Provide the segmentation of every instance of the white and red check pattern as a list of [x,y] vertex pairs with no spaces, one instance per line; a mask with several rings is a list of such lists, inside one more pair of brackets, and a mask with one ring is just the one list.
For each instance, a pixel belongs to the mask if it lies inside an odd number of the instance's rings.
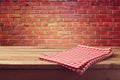
[[94,63],[104,59],[105,58],[106,58],[112,55],[113,53],[111,49],[111,48],[104,49],[93,47],[86,46],[80,45],[78,46],[73,48],[65,51],[54,54],[49,55],[40,57],[40,60],[43,60],[56,63],[61,65],[67,68],[80,74],[80,75],[82,74]]

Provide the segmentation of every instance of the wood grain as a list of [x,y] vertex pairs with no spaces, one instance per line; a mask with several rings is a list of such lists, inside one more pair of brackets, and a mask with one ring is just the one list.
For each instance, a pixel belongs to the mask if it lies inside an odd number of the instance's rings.
[[[63,69],[65,68],[61,67],[58,65],[54,63],[44,62],[46,61],[40,61],[39,58],[41,56],[51,54],[57,53],[62,51],[67,50],[67,48],[53,49],[46,49],[38,47],[32,46],[26,47],[28,46],[19,46],[21,47],[15,46],[8,46],[10,47],[6,46],[8,47],[4,46],[1,46],[0,49],[0,69],[5,68],[3,67],[8,66],[7,68],[12,66],[12,68],[16,68],[17,65],[17,68],[21,68],[22,65],[22,69],[23,68],[27,66],[28,67],[26,68],[31,68],[31,66],[35,68],[36,65],[38,67],[36,68],[42,69],[52,67],[53,69],[58,67],[59,70],[59,68]],[[91,68],[120,68],[120,47],[112,47],[112,48],[114,51],[114,55],[110,58],[104,60],[93,65]],[[106,47],[101,47],[104,48],[108,48]],[[42,67],[45,66],[47,67]],[[30,65],[28,66],[26,65]]]

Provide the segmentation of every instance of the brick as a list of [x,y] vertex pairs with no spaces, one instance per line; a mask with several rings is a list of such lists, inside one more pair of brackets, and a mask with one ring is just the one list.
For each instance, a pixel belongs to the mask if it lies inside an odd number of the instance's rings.
[[51,12],[48,10],[40,10],[39,13],[44,14],[49,14]]
[[48,13],[53,14],[59,14],[60,12],[60,10],[50,10],[50,12]]
[[20,31],[25,30],[25,27],[21,26],[18,26],[13,29]]
[[64,39],[59,41],[61,44],[67,43],[70,43],[71,40],[67,39]]
[[[48,26],[48,22],[43,22],[41,24],[42,27],[47,27]],[[46,19],[44,20],[46,21]],[[42,19],[41,21],[43,21]]]
[[32,26],[34,27],[26,27],[25,29],[30,31],[34,31],[32,32],[37,31],[39,30],[39,27],[36,27]]
[[120,34],[120,32],[118,31],[111,31],[107,34],[112,35],[116,35]]
[[65,27],[64,30],[66,30],[71,31],[76,29],[73,27]]
[[[77,45],[70,43],[72,44],[68,43],[63,44],[63,47],[68,47],[73,46],[71,47],[76,46],[77,46]],[[60,45],[59,45],[60,47],[62,46]],[[56,45],[56,47],[57,47],[57,46]]]
[[107,32],[103,31],[96,31],[96,35],[108,35],[108,32],[106,31]]
[[75,22],[77,20],[73,18],[64,18],[64,21],[67,22]]
[[[14,3],[5,1],[0,3],[0,14],[1,12],[0,18],[0,22],[1,22],[0,26],[5,26],[1,28],[0,29],[0,35],[1,33],[0,39],[3,40],[7,40],[6,42],[2,43],[0,43],[0,45],[16,45],[20,46],[20,45],[24,46],[31,45],[35,46],[38,45],[45,47],[53,47],[64,46],[69,47],[74,46],[79,44],[90,45],[98,45],[96,46],[103,45],[110,45],[114,46],[116,45],[120,45],[116,41],[109,41],[112,40],[119,40],[120,38],[119,33],[120,35],[119,28],[120,24],[118,23],[120,22],[119,17],[119,7],[117,3],[116,2],[120,2],[116,0],[114,6],[113,7],[111,3],[100,4],[102,5],[97,6],[97,4],[94,4],[94,6],[91,6],[91,2],[86,3],[85,1],[80,0],[77,2],[58,2],[54,0],[50,0],[53,2],[49,2],[48,0],[37,1],[33,0],[34,1],[24,0],[26,1],[22,0]],[[45,42],[48,40],[55,40],[55,42],[50,41],[49,44]],[[23,41],[14,41],[17,39],[22,39]],[[96,1],[94,3],[98,1],[96,0]],[[9,3],[11,4],[6,4]],[[109,43],[111,42],[112,44]]]
[[[80,22],[74,22],[72,23],[73,27],[75,27],[82,26],[83,24],[78,23]],[[75,29],[76,28],[74,28],[74,29]]]
[[120,42],[119,38],[118,40],[110,40],[107,42],[112,43],[114,44],[115,43],[120,43]]
[[12,46],[11,43],[6,43],[8,42],[4,43],[2,41],[1,46]]
[[51,5],[54,6],[58,6],[65,5],[61,2],[51,2]]
[[46,10],[47,8],[47,6],[33,6],[33,9],[36,10]]
[[44,34],[49,35],[57,34],[59,32],[55,31],[46,31],[47,32]]
[[96,43],[102,43],[103,44],[108,42],[108,41],[103,39],[101,40],[97,39],[99,40],[96,40]]
[[36,15],[35,16],[35,17],[46,18],[58,18],[58,15],[52,14],[38,14]]
[[0,14],[0,18],[7,18],[8,16],[8,14]]
[[24,10],[14,10],[15,14],[21,14],[26,13]]
[[95,14],[83,14],[83,17],[86,18],[94,18],[95,16]]
[[63,14],[72,14],[76,11],[72,10],[61,10],[60,13]]
[[16,27],[14,26],[8,26],[4,25],[6,26],[1,29],[4,31],[14,31],[12,30]]
[[47,10],[58,10],[57,7],[58,6],[47,6]]
[[64,18],[68,18],[72,15],[68,14],[59,14],[59,17]]
[[100,22],[102,20],[99,18],[92,18],[88,20],[91,22]]
[[12,26],[15,26],[16,27],[18,23],[14,22],[10,22],[11,27]]
[[101,39],[113,39],[113,36],[111,35],[101,35]]
[[11,23],[9,22],[3,22],[5,23],[3,28],[1,29],[4,29],[6,27],[13,27],[14,28],[16,26],[11,26]]
[[40,18],[28,18],[26,19],[27,21],[33,23],[31,22],[36,22],[40,21]]
[[101,27],[101,31],[113,31],[113,28],[111,27]]
[[24,31],[26,30],[20,32],[22,33],[19,34],[24,35],[32,35],[34,33],[31,31]]
[[24,37],[26,38],[24,39],[38,39],[39,38],[38,35],[29,35]]
[[12,9],[16,10],[14,9],[20,9],[20,6],[10,6],[7,8],[11,10]]
[[101,20],[103,21],[101,22],[112,22],[114,20],[110,18],[105,18]]
[[76,20],[79,22],[88,22],[88,19],[86,18],[80,18]]
[[40,5],[45,6],[51,5],[51,2],[46,1],[44,2],[40,2]]
[[71,33],[71,31],[59,31],[58,33],[61,35],[70,35]]
[[13,30],[13,31],[8,32],[8,34],[13,35],[19,35],[20,33],[21,32],[17,30]]
[[[93,25],[87,29],[91,31],[96,31],[97,32],[101,30],[101,28],[99,26]],[[94,28],[94,26],[95,26],[95,27]]]
[[26,13],[29,13],[34,14],[39,13],[39,10],[26,10]]
[[0,31],[0,35],[6,35],[9,34],[5,31]]
[[110,10],[119,10],[119,6],[108,6],[107,8]]
[[78,35],[82,35],[84,33],[80,31],[72,31],[71,34]]
[[[33,14],[21,14],[21,18],[34,18],[35,15]],[[38,17],[38,16],[37,15],[37,17]]]
[[100,36],[98,35],[90,35],[89,34],[88,39],[100,39]]
[[59,43],[59,40],[57,39],[50,39],[46,40],[46,43],[49,44],[55,44]]
[[19,43],[21,42],[17,43],[14,43],[13,46],[25,46],[24,43]]
[[87,10],[87,13],[90,14],[99,14],[101,12],[98,10]]
[[8,41],[4,39],[2,39],[4,40],[0,39],[0,43],[6,43]]
[[88,39],[88,36],[82,35],[76,35],[76,39]]
[[13,21],[13,18],[1,18],[3,22],[9,22]]
[[31,2],[36,2],[36,0],[31,0]]
[[27,27],[34,26],[34,24],[29,22],[23,22],[22,25],[23,27]]
[[14,39],[14,36],[10,35],[2,35],[1,38],[5,40],[12,39]]
[[114,22],[120,22],[120,19],[114,19]]
[[101,44],[95,43],[91,43],[87,46],[101,46]]
[[116,27],[114,27],[115,32],[116,31],[120,31],[120,27],[118,26]]
[[41,4],[38,2],[28,2],[26,3],[30,6],[39,6]]
[[97,42],[95,40],[91,39],[87,40],[89,39],[84,39],[83,42],[83,44],[87,45],[88,44]]
[[120,39],[120,35],[114,35],[113,38],[116,39]]
[[111,27],[111,29],[113,25],[109,22],[104,22],[103,24],[103,28],[107,28]]
[[[67,10],[69,8],[66,6],[56,6],[56,9],[59,10]],[[53,7],[55,7],[54,5]]]
[[103,14],[112,14],[112,11],[110,10],[100,10],[100,13]]
[[50,27],[41,27],[40,29],[41,31],[50,30]]
[[18,39],[13,39],[8,41],[10,43],[17,43],[21,41]]
[[44,39],[51,39],[53,37],[50,35],[40,35],[39,38]]
[[81,14],[86,14],[88,12],[85,10],[77,10],[76,13]]
[[102,14],[98,14],[97,13],[96,18],[105,18],[109,15]]
[[13,14],[14,12],[14,10],[3,10],[1,11],[0,12],[0,13],[7,14]]
[[8,16],[11,18],[20,18],[22,16],[19,14],[9,14]]
[[68,17],[75,18],[83,18],[83,14],[71,14],[73,15],[69,15]]
[[45,31],[34,31],[34,35],[44,35],[45,33]]
[[77,43],[83,44],[81,43],[83,43],[83,39],[76,39],[72,42]]
[[8,7],[6,6],[0,6],[1,11],[2,9],[5,10],[3,9],[8,9]]
[[1,5],[4,6],[13,6],[15,4],[13,2],[5,1],[6,2],[2,2]]
[[70,6],[76,5],[76,2],[64,2],[63,5]]
[[76,30],[82,31],[86,31],[87,29],[87,27],[83,26],[79,26],[81,27],[77,27]]
[[113,10],[113,14],[120,14],[120,10]]
[[33,43],[33,40],[31,39],[23,39],[19,41],[26,44],[29,43]]
[[94,6],[94,9],[97,10],[106,10],[108,8],[105,6]]
[[91,35],[95,35],[95,31],[87,31],[87,30],[82,33],[84,34]]
[[120,25],[119,21],[118,23],[117,21],[115,24],[115,27],[119,27]]
[[[64,38],[60,35],[52,35],[52,37],[51,35],[52,39],[59,39]],[[60,40],[60,42],[61,42],[61,41]]]
[[25,39],[27,37],[24,35],[16,35],[15,34],[14,39]]
[[34,43],[37,44],[42,44],[46,43],[46,40],[40,39],[34,39]]
[[[24,10],[28,10],[32,9],[32,6],[21,6],[21,9],[23,10],[26,9]],[[33,7],[33,9],[34,9],[34,8]]]

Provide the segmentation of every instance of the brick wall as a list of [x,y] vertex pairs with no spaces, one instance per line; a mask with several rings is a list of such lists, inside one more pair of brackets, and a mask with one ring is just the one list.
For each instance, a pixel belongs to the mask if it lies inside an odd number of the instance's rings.
[[50,1],[44,0],[0,0],[0,45],[3,46],[32,46],[53,47],[70,47],[78,45],[78,44],[96,46],[120,46],[120,0],[48,0]]

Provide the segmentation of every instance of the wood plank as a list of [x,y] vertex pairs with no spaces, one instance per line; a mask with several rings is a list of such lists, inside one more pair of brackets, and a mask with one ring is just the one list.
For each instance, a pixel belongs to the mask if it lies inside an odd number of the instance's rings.
[[[50,66],[54,68],[59,66],[56,64],[43,61],[41,61],[40,62],[39,57],[45,55],[52,54],[66,50],[68,49],[61,49],[63,48],[59,49],[41,49],[38,47],[27,47],[25,46],[21,47],[11,46],[9,47],[0,47],[0,69],[4,68],[6,66],[12,67],[17,66],[19,66],[19,69],[22,65],[24,67],[28,65],[29,65],[29,67],[34,65],[34,69],[35,68],[36,68],[35,66],[39,66],[40,70],[41,68],[41,65],[45,66],[43,67],[42,67],[43,69],[46,65],[46,68],[49,68]],[[113,47],[114,52],[115,50],[115,55],[112,57],[103,61],[97,63],[91,68],[120,68],[120,47]]]

